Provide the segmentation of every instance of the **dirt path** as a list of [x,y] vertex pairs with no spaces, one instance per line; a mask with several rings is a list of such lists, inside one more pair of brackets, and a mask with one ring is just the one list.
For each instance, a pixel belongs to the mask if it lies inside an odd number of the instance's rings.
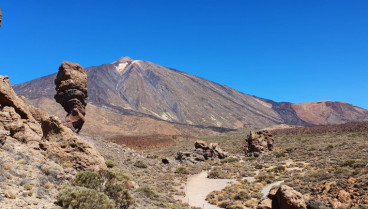
[[200,173],[192,176],[188,179],[186,187],[186,191],[185,202],[187,202],[190,206],[194,206],[199,207],[206,209],[221,209],[221,208],[214,205],[208,203],[205,199],[208,194],[214,190],[221,190],[227,186],[230,182],[234,182],[237,180],[225,179],[208,179],[207,176],[207,171],[203,171]]
[[262,190],[263,197],[266,197],[269,193],[270,191],[273,186],[278,186],[285,181],[278,181],[273,183],[272,183],[265,186]]

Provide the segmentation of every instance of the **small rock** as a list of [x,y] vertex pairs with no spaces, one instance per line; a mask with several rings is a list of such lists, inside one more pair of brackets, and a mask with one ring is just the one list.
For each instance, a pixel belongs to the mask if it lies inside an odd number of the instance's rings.
[[257,209],[272,209],[272,200],[268,198],[265,198],[267,199],[262,199],[264,200],[260,201],[257,207]]
[[351,198],[350,199],[350,194],[344,190],[340,190],[338,194],[338,198],[340,202],[345,203],[349,202]]

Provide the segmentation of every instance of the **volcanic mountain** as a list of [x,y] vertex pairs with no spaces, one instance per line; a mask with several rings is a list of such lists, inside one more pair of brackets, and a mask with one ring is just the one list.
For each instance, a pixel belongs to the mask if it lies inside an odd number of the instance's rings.
[[[336,124],[354,121],[363,121],[368,120],[368,110],[363,109],[344,102],[334,102],[326,101],[295,104],[284,102],[280,103],[250,95],[245,94],[226,86],[183,72],[170,68],[161,66],[148,61],[134,60],[128,57],[123,57],[114,62],[93,67],[86,68],[88,79],[88,102],[95,110],[94,116],[102,111],[108,111],[112,114],[143,118],[149,118],[150,120],[167,122],[178,125],[188,125],[201,128],[206,127],[218,127],[231,129],[254,128],[261,128],[279,124],[302,125]],[[16,93],[24,96],[35,104],[42,98],[48,98],[52,100],[55,93],[54,79],[57,74],[53,74],[14,86]]]

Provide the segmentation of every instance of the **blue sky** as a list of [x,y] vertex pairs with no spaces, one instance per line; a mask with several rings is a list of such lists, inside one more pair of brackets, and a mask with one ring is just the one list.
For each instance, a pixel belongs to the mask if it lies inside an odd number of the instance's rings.
[[98,65],[112,62],[122,56],[127,56],[139,60],[147,60],[205,78],[234,88],[242,92],[277,101],[301,102],[322,100],[343,101],[368,109],[368,2],[361,0],[350,1],[326,0],[304,1],[224,0],[145,0],[107,0],[103,1],[83,0],[59,0],[55,1],[37,0],[9,0],[0,2],[4,20],[0,29],[0,74],[9,75],[12,84],[21,83],[45,75],[57,72],[58,67],[63,60],[76,62],[85,67]]

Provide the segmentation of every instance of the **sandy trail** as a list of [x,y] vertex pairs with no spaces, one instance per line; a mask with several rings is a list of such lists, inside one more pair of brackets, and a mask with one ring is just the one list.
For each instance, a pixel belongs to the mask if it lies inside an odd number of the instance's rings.
[[227,179],[208,179],[207,177],[207,173],[206,171],[202,171],[201,173],[189,177],[186,188],[186,193],[185,202],[187,202],[190,206],[194,206],[199,207],[206,209],[222,209],[219,207],[208,203],[205,199],[208,194],[214,190],[221,190],[227,186],[230,182],[234,182],[237,180]]

